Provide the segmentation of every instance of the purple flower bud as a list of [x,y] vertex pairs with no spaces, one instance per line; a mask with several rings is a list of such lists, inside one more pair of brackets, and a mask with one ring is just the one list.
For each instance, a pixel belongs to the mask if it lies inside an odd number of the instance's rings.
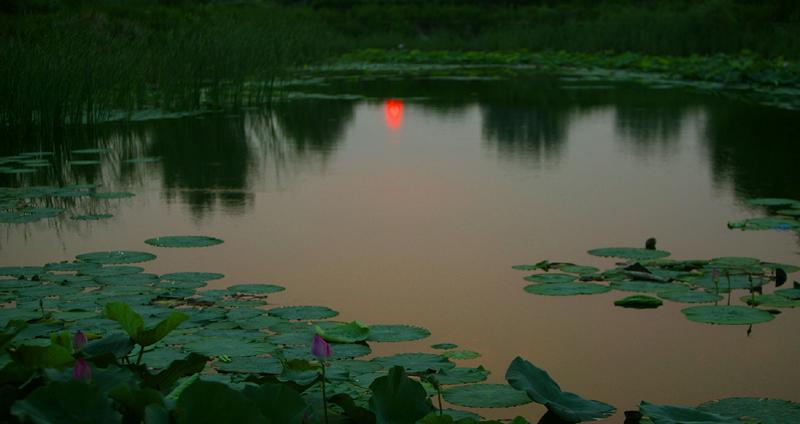
[[329,358],[332,354],[330,346],[323,338],[318,335],[314,335],[311,348],[312,353],[317,359],[322,360]]
[[77,359],[73,368],[72,374],[73,380],[84,380],[88,381],[92,379],[92,367],[82,358]]
[[84,346],[87,342],[87,338],[83,332],[79,331],[74,334],[73,341],[73,347],[75,352],[77,352],[81,351]]

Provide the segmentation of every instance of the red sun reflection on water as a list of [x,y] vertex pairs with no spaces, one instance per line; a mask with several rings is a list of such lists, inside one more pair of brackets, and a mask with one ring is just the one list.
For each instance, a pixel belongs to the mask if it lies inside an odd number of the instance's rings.
[[403,104],[401,100],[395,99],[387,99],[384,103],[384,112],[386,123],[389,129],[393,131],[399,129],[402,123],[403,117]]

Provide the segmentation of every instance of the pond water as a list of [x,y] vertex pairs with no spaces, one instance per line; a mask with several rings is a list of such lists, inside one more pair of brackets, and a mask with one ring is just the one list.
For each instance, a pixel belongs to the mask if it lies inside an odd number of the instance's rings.
[[[586,81],[571,77],[513,74],[498,79],[352,74],[295,81],[289,100],[278,102],[272,112],[256,111],[104,125],[91,134],[56,146],[51,166],[31,175],[0,175],[1,186],[100,184],[102,190],[135,192],[135,197],[116,200],[64,199],[69,210],[61,217],[28,224],[0,224],[0,265],[39,265],[99,250],[140,250],[158,254],[158,260],[142,264],[149,272],[206,271],[226,274],[208,286],[219,288],[238,283],[266,282],[284,285],[288,290],[270,297],[271,305],[326,305],[341,312],[337,320],[410,324],[428,328],[433,336],[418,342],[372,344],[375,354],[432,350],[430,344],[449,341],[483,356],[459,364],[490,368],[489,382],[503,383],[506,366],[519,354],[550,373],[563,389],[614,404],[620,413],[607,421],[619,423],[622,410],[636,409],[639,401],[688,405],[731,396],[764,396],[800,401],[800,369],[793,364],[800,355],[800,312],[787,309],[773,321],[752,327],[699,324],[686,320],[680,310],[687,305],[669,302],[655,311],[614,308],[613,301],[632,293],[612,292],[591,296],[553,297],[524,293],[525,274],[510,266],[547,259],[608,268],[615,260],[587,255],[587,249],[609,246],[643,246],[647,238],[656,237],[659,247],[682,259],[748,255],[768,261],[800,264],[797,233],[785,231],[740,231],[727,229],[728,221],[764,215],[764,210],[744,203],[749,197],[800,197],[800,178],[794,172],[799,153],[800,113],[750,104],[732,95],[681,87],[647,86],[631,82]],[[163,249],[143,244],[151,236],[203,234],[223,239],[225,244],[199,249]],[[485,417],[541,416],[543,407],[529,405],[508,410],[479,410]],[[2,154],[55,147],[7,142]],[[113,218],[87,222],[68,219],[78,213],[112,213]],[[70,149],[108,147],[108,153],[80,156]],[[158,163],[129,164],[125,158],[160,156]],[[100,165],[66,165],[78,157],[100,159]]]

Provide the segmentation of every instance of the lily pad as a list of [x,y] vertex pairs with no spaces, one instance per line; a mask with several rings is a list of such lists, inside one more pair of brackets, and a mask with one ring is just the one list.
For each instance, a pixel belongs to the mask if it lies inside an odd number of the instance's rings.
[[209,337],[196,338],[183,346],[183,350],[194,352],[206,355],[211,357],[215,356],[226,355],[233,357],[239,357],[254,356],[272,353],[275,351],[275,347],[265,342],[253,342],[236,337],[213,336]]
[[564,264],[566,265],[561,265],[557,268],[563,272],[583,275],[584,274],[590,274],[598,272],[599,270],[598,268],[591,266],[586,266],[571,264]]
[[720,295],[700,290],[695,290],[691,291],[687,290],[679,290],[675,291],[658,292],[658,296],[664,299],[677,302],[686,303],[709,303],[718,301],[724,299]]
[[708,423],[741,424],[740,420],[704,411],[694,408],[666,405],[660,405],[642,401],[639,407],[642,414],[650,419],[657,424],[680,424],[684,423],[701,424]]
[[764,295],[757,295],[753,297],[749,295],[741,297],[740,300],[751,306],[762,306],[772,308],[791,308],[800,307],[800,300],[792,300],[777,294],[768,294]]
[[687,290],[688,288],[684,285],[673,283],[662,283],[650,281],[621,281],[619,282],[611,282],[610,287],[617,290],[636,292],[657,292],[664,291]]
[[99,165],[101,162],[98,160],[73,160],[68,163],[72,166],[82,166]]
[[659,307],[663,304],[662,300],[654,297],[642,295],[632,295],[618,300],[614,302],[614,305],[626,308],[645,309],[650,309]]
[[276,375],[281,373],[284,368],[278,359],[270,357],[235,357],[229,362],[218,361],[213,364],[220,372],[226,372],[256,374],[272,374]]
[[256,283],[251,284],[239,284],[228,287],[227,290],[232,293],[253,296],[262,296],[283,291],[286,289],[284,287],[272,284]]
[[708,402],[701,405],[696,409],[701,411],[708,412],[724,416],[738,418],[748,423],[772,424],[795,423],[800,422],[800,404],[784,400],[763,398],[741,397],[734,397]]
[[608,292],[612,288],[600,284],[592,283],[578,282],[574,283],[536,284],[528,285],[523,289],[527,292],[533,294],[553,296],[560,296],[583,295],[596,294]]
[[280,307],[269,310],[268,313],[271,316],[288,320],[310,320],[330,318],[338,315],[338,312],[327,307],[323,306],[289,306],[285,307]]
[[101,264],[120,264],[137,263],[149,261],[155,259],[157,256],[147,252],[129,251],[107,251],[103,252],[96,252],[81,254],[76,256],[76,259],[83,261]]
[[[144,268],[136,266],[126,265],[120,265],[116,266],[107,266],[92,268],[88,268],[81,271],[81,274],[94,277],[104,277],[116,275],[136,274],[144,271]],[[95,263],[91,264],[100,265]]]
[[536,402],[546,406],[548,410],[566,422],[575,423],[596,420],[609,417],[617,410],[614,406],[599,401],[586,399],[574,393],[562,391],[558,384],[551,378],[547,372],[518,356],[511,363],[506,373],[506,378],[511,386],[526,393],[529,398]]
[[480,353],[472,351],[464,350],[450,350],[443,353],[442,354],[444,357],[457,360],[465,360],[474,359],[480,357]]
[[35,275],[44,274],[45,272],[44,267],[34,266],[4,266],[0,268],[0,275],[19,277],[19,276],[30,277]]
[[452,385],[483,382],[488,376],[490,372],[481,366],[474,368],[454,368],[446,370],[440,370],[436,375],[438,382],[443,385]]
[[443,350],[447,350],[457,348],[458,346],[457,344],[449,343],[439,343],[431,345],[431,348],[436,349]]
[[199,272],[176,272],[174,273],[164,274],[159,277],[164,280],[179,282],[189,282],[200,281],[204,282],[224,278],[224,274],[217,273]]
[[[332,354],[330,360],[350,359],[365,356],[372,353],[371,349],[366,344],[350,343],[330,343]],[[315,358],[309,346],[301,346],[297,347],[292,347],[284,348],[282,352],[285,357],[290,360],[295,359],[313,360]]]
[[728,223],[728,227],[732,229],[751,230],[788,230],[800,228],[800,221],[792,219],[769,217],[760,217],[758,218],[753,218],[737,221],[732,221]]
[[470,384],[468,385],[456,386],[444,389],[441,394],[447,402],[457,405],[473,408],[503,408],[527,404],[531,402],[526,393],[504,384]]
[[426,353],[402,353],[389,356],[377,357],[372,360],[386,368],[390,368],[394,366],[402,366],[408,373],[421,373],[430,370],[438,370],[455,368],[455,364],[448,359],[441,355]]
[[524,277],[524,280],[535,283],[553,284],[562,283],[569,283],[577,279],[577,277],[573,275],[556,273],[546,273],[542,274],[536,274]]
[[189,248],[206,247],[216,245],[223,243],[223,240],[206,236],[164,236],[145,240],[145,243],[158,247],[173,248]]
[[368,339],[369,341],[382,342],[395,342],[419,340],[428,337],[431,333],[427,329],[419,327],[407,325],[396,325],[388,324],[386,325],[374,325],[370,326],[370,333]]
[[324,329],[318,326],[316,328],[316,332],[327,341],[339,343],[353,343],[366,340],[370,334],[370,328],[357,321],[352,321],[345,324],[340,324],[328,329]]
[[588,253],[595,256],[608,257],[615,257],[620,258],[642,260],[663,258],[668,256],[671,254],[666,251],[646,249],[644,248],[622,247],[610,247],[606,248],[601,248],[589,250]]
[[792,300],[800,300],[800,288],[788,288],[782,289],[775,290],[775,294],[786,298]]
[[737,305],[728,305],[726,306],[697,306],[685,308],[682,311],[689,320],[697,322],[714,324],[737,325],[743,325],[760,323],[772,320],[774,316],[768,312],[750,307]]

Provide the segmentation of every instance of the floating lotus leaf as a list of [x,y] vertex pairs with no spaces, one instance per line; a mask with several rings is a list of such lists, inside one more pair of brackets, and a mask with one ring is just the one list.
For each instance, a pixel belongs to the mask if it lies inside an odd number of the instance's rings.
[[239,284],[228,287],[227,290],[232,293],[253,296],[262,296],[283,291],[286,289],[279,285],[260,283],[254,283],[252,284]]
[[577,277],[573,275],[556,273],[546,273],[544,274],[536,274],[524,277],[524,280],[531,282],[538,283],[552,284],[561,283],[569,283],[577,279]]
[[44,267],[34,266],[4,266],[0,268],[0,275],[12,276],[16,277],[20,276],[29,277],[36,275],[44,274],[45,272]]
[[91,196],[97,199],[117,199],[134,197],[135,195],[134,193],[126,192],[94,192]]
[[223,355],[234,357],[254,356],[273,353],[275,350],[274,346],[264,342],[252,342],[249,340],[231,336],[231,337],[216,336],[212,337],[196,338],[183,346],[183,350],[199,353],[211,357]]
[[0,290],[13,290],[40,286],[42,284],[38,281],[36,281],[21,279],[4,279],[0,281]]
[[316,328],[316,332],[327,341],[339,343],[352,343],[364,341],[370,336],[370,328],[357,321],[352,321],[345,324],[340,324],[330,328],[324,329],[318,326]]
[[452,362],[447,358],[441,355],[426,353],[402,353],[389,356],[377,357],[372,360],[388,369],[394,366],[402,366],[408,373],[420,373],[429,370],[445,370],[454,368],[456,364]]
[[652,420],[656,424],[710,424],[714,423],[737,424],[743,423],[738,419],[707,412],[694,408],[654,404],[642,400],[639,407],[641,413]]
[[82,166],[99,165],[101,162],[98,160],[73,160],[68,163],[72,166]]
[[79,381],[70,381],[66,382],[53,381],[34,390],[24,399],[13,403],[9,412],[21,422],[49,423],[66,422],[107,423],[118,423],[122,421],[120,414],[113,409],[110,399],[100,390],[96,384],[89,384]]
[[164,236],[144,240],[147,244],[159,247],[172,248],[189,248],[206,247],[216,245],[223,243],[223,240],[206,236]]
[[[471,412],[445,408],[442,412],[443,414],[452,418],[454,422],[460,422],[460,420],[465,420],[464,423],[469,424],[473,422],[480,422],[483,418],[479,415]],[[522,424],[513,420],[512,424]],[[427,423],[423,419],[420,423]],[[440,421],[435,421],[433,422],[437,423]],[[436,414],[435,412],[431,414]]]
[[246,320],[260,316],[266,314],[266,311],[258,309],[246,307],[232,309],[227,312],[227,319],[234,321]]
[[800,205],[800,204],[797,200],[782,198],[755,198],[753,199],[748,199],[747,203],[757,206],[765,206],[772,207],[789,206]]
[[112,151],[112,149],[108,148],[86,148],[82,149],[78,149],[70,151],[76,154],[98,154],[107,153]]
[[[371,349],[366,344],[348,343],[330,343],[332,354],[329,360],[349,359],[368,355],[372,353]],[[306,346],[294,347],[283,348],[283,354],[288,360],[295,359],[313,360],[315,358],[311,351],[310,347]]]
[[187,353],[177,349],[162,347],[147,352],[143,357],[143,361],[148,367],[160,369],[168,367],[173,361],[184,359],[187,355]]
[[677,302],[686,303],[707,303],[714,302],[724,299],[720,295],[700,290],[689,291],[687,290],[677,290],[675,291],[659,292],[658,296],[664,299]]
[[[135,274],[144,271],[144,268],[138,266],[126,265],[119,265],[117,266],[106,266],[94,268],[88,268],[81,271],[81,274],[93,277],[104,277],[116,275],[120,275]],[[98,264],[92,263],[98,265]]]
[[621,281],[619,282],[611,282],[610,287],[617,290],[636,292],[655,292],[666,291],[685,290],[689,289],[685,285],[674,283],[664,283],[649,281]]
[[614,302],[614,305],[627,308],[644,309],[649,309],[656,308],[662,305],[664,303],[659,299],[654,297],[642,295],[632,295],[618,300]]
[[160,276],[161,279],[166,280],[180,282],[209,281],[224,278],[224,274],[203,272],[176,272],[174,273],[164,274]]
[[576,394],[562,391],[558,384],[551,378],[547,372],[518,356],[511,363],[506,373],[506,379],[512,387],[526,393],[529,398],[536,402],[546,406],[548,410],[566,422],[575,423],[600,419],[610,417],[617,409],[613,406],[599,401],[586,399]]
[[700,411],[712,413],[724,416],[738,418],[748,423],[772,424],[795,423],[800,423],[800,404],[784,400],[761,398],[734,397],[708,402],[701,405],[697,408]]
[[761,295],[751,296],[749,295],[741,297],[740,300],[751,306],[761,306],[773,308],[789,308],[800,307],[800,301],[796,300],[792,300],[777,294],[768,294],[766,295]]
[[774,272],[775,269],[779,268],[788,274],[800,271],[800,266],[793,265],[789,264],[778,263],[768,262],[761,262],[761,266]]
[[90,221],[108,219],[113,217],[113,214],[86,214],[82,215],[74,215],[69,218],[75,220]]
[[685,308],[682,311],[689,320],[697,322],[714,324],[737,325],[743,325],[760,323],[772,320],[774,316],[768,312],[750,307],[737,305],[728,305],[726,306],[697,306]]
[[238,321],[239,326],[245,329],[257,329],[259,330],[264,329],[272,325],[281,320],[282,319],[270,316],[258,316],[260,317],[251,318],[244,321]]
[[314,333],[310,331],[300,331],[296,332],[290,332],[278,334],[269,337],[269,341],[274,344],[292,346],[310,346]]
[[407,325],[374,325],[370,326],[370,334],[368,340],[378,342],[396,342],[418,340],[428,337],[431,333],[427,329],[419,327]]
[[162,158],[158,157],[140,157],[136,158],[131,158],[124,161],[126,163],[136,164],[143,163],[153,163],[160,162]]
[[457,348],[458,346],[457,344],[449,343],[439,343],[431,345],[431,348],[435,349],[446,350]]
[[288,320],[309,320],[330,318],[338,315],[338,312],[327,307],[323,306],[288,306],[271,309],[268,313],[271,316]]
[[583,295],[604,293],[610,291],[610,287],[594,283],[576,282],[574,283],[537,284],[528,285],[523,289],[527,292],[533,294],[553,296],[560,296]]
[[83,261],[101,264],[120,264],[137,263],[149,261],[155,259],[157,256],[147,252],[129,251],[107,251],[103,252],[97,252],[87,253],[76,256],[76,259]]
[[477,383],[486,380],[490,372],[481,366],[474,368],[455,368],[444,370],[440,370],[436,375],[438,382],[443,385],[451,385],[473,383]]
[[767,283],[767,279],[760,279],[757,277],[751,277],[746,274],[737,274],[727,275],[723,272],[720,272],[716,284],[714,282],[711,274],[705,274],[687,279],[690,283],[703,288],[710,292],[727,293],[729,288],[733,290],[750,288],[751,286],[756,287]]
[[442,354],[444,357],[457,360],[465,360],[474,359],[480,357],[480,353],[472,351],[464,350],[450,350],[443,353]]
[[220,372],[226,372],[256,374],[271,374],[276,375],[281,373],[284,368],[278,359],[270,357],[251,357],[235,357],[228,363],[220,361],[215,362],[214,365]]
[[503,408],[527,404],[531,402],[524,391],[517,390],[508,385],[500,384],[470,384],[468,385],[456,386],[447,388],[442,391],[442,395],[447,402],[457,405],[473,408]]
[[793,300],[800,300],[800,288],[787,288],[785,289],[781,289],[775,290],[774,294]]
[[558,269],[562,271],[567,273],[582,274],[590,274],[594,273],[599,272],[598,268],[590,266],[586,266],[571,264],[566,264],[558,267]]
[[670,253],[666,251],[646,249],[644,248],[620,247],[610,247],[606,248],[601,248],[589,250],[588,253],[595,256],[608,257],[615,257],[620,258],[641,260],[662,258],[670,255]]
[[800,228],[800,221],[792,219],[769,217],[761,217],[757,218],[753,218],[737,221],[732,221],[728,223],[728,227],[732,229],[753,230],[770,230],[774,229],[781,230],[788,230]]
[[795,217],[800,217],[800,208],[795,208],[797,209],[783,209],[776,211],[776,214],[781,215]]
[[338,368],[346,371],[352,375],[360,375],[380,371],[383,367],[376,362],[352,359],[346,359],[344,360],[338,360],[332,363],[331,364],[330,369]]
[[108,285],[122,285],[135,286],[150,285],[158,281],[158,275],[147,273],[137,273],[135,274],[129,274],[115,275],[100,277],[95,277],[95,279],[98,283]]
[[49,263],[44,266],[44,269],[50,272],[67,272],[71,271],[78,272],[99,268],[100,266],[99,264],[87,262],[62,262],[58,263]]

